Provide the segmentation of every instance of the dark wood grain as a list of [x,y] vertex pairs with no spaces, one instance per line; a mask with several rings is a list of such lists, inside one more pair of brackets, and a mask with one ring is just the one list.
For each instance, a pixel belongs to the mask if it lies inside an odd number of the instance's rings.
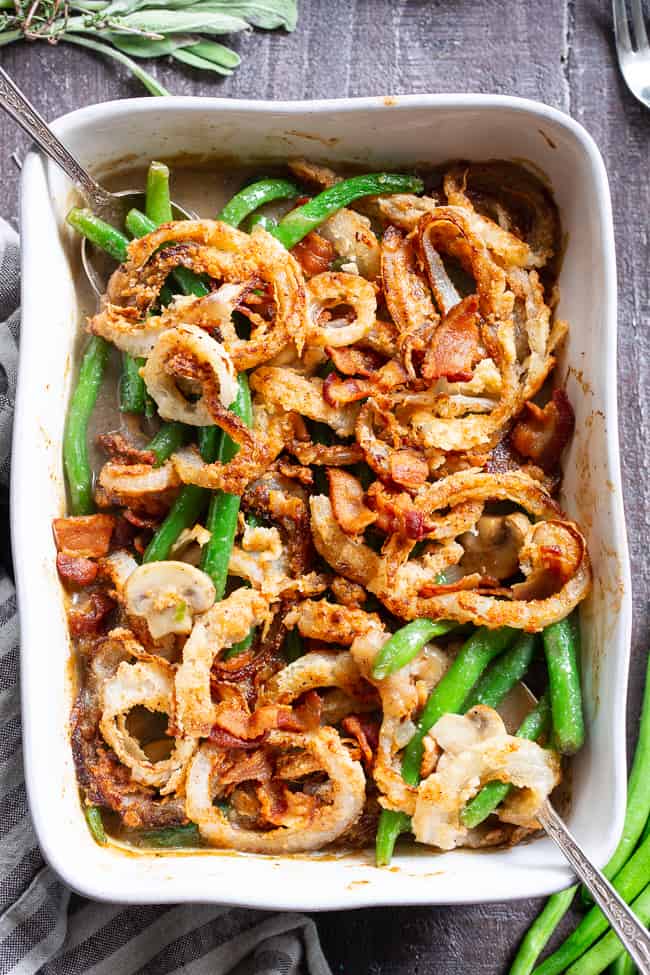
[[[648,286],[650,189],[650,116],[625,89],[616,69],[609,6],[599,0],[533,0],[507,4],[489,0],[302,0],[298,32],[292,35],[256,33],[232,39],[244,59],[241,68],[230,79],[216,80],[170,64],[156,63],[151,70],[174,94],[212,94],[275,99],[413,92],[468,91],[497,92],[533,97],[570,112],[592,132],[604,155],[612,186],[619,265],[619,395],[623,469],[635,602],[633,654],[628,715],[630,738],[634,738],[648,643],[650,560],[646,558],[650,540],[650,303]],[[504,972],[520,938],[541,904],[533,901],[459,908],[370,910],[317,916],[322,939],[334,972],[352,975],[444,975]],[[23,46],[3,51],[2,62],[50,118],[91,102],[142,94],[141,88],[123,70],[78,49]],[[16,220],[18,175],[9,154],[23,151],[27,142],[4,116],[0,118],[0,158],[2,162],[4,213]]]

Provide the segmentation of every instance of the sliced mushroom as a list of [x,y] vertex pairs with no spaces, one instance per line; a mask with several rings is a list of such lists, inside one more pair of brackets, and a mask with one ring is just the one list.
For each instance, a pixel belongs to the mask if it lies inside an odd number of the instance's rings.
[[519,570],[519,554],[532,525],[524,513],[516,512],[508,515],[483,515],[477,522],[476,531],[467,531],[457,539],[466,551],[459,564],[466,574],[476,573],[500,580],[508,579]]
[[190,634],[194,616],[209,609],[215,601],[215,591],[213,583],[205,573],[191,565],[178,561],[161,561],[141,565],[129,576],[125,588],[126,611],[131,615],[145,618],[152,638],[157,639],[169,633]]

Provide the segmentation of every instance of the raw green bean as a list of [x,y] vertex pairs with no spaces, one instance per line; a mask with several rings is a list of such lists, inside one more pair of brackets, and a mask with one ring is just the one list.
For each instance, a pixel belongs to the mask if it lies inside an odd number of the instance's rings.
[[396,631],[386,642],[377,655],[373,665],[372,676],[377,680],[381,680],[398,670],[414,659],[430,639],[447,633],[458,625],[453,621],[440,620],[436,621],[424,618],[418,620],[414,620]]
[[138,845],[163,849],[183,847],[195,847],[201,845],[201,838],[199,830],[195,823],[189,823],[184,825],[142,831],[137,834]]
[[[216,490],[212,496],[206,521],[206,527],[212,535],[203,549],[201,567],[211,578],[215,586],[217,600],[223,599],[228,572],[228,566],[237,525],[237,520],[241,500],[239,496]],[[246,374],[241,372],[238,377],[238,395],[230,409],[250,427],[253,419],[251,399]],[[238,453],[239,447],[229,436],[224,436],[221,440],[218,459],[221,463],[226,464]]]
[[555,894],[550,897],[541,913],[532,924],[521,943],[508,975],[530,975],[535,965],[536,960],[544,949],[555,929],[571,906],[575,894],[577,890],[577,884],[572,887]]
[[[600,909],[594,906],[585,916],[578,926],[559,948],[543,962],[536,970],[537,975],[556,975],[564,970],[574,961],[586,952],[608,928],[608,922]],[[650,878],[650,839],[646,839],[613,879],[612,884],[624,900],[628,904],[644,890]]]
[[77,232],[107,253],[117,261],[121,263],[127,259],[127,249],[129,241],[121,232],[97,216],[90,209],[72,208],[67,215],[66,220]]
[[578,650],[577,629],[569,617],[547,626],[543,633],[543,639],[548,671],[553,726],[554,744],[562,754],[571,755],[578,751],[584,742],[584,724],[578,660]]
[[154,466],[158,467],[182,446],[189,438],[191,434],[191,428],[178,421],[164,422],[145,449],[155,454],[156,461]]
[[140,414],[145,413],[147,398],[146,387],[139,371],[146,361],[142,358],[133,358],[123,351],[122,356],[122,371],[119,386],[120,410],[127,413]]
[[[598,975],[608,967],[624,950],[620,941],[613,931],[609,932],[572,965],[566,970],[566,975]],[[650,925],[650,883],[643,891],[630,905],[638,919],[646,926]]]
[[185,485],[173,504],[164,520],[152,538],[143,556],[143,562],[163,561],[167,559],[172,546],[182,531],[193,526],[200,518],[209,500],[209,490],[194,485]]
[[107,840],[100,807],[93,805],[86,805],[84,808],[85,817],[90,831],[96,842],[100,845],[105,845]]
[[[461,821],[467,828],[474,828],[486,819],[505,799],[513,788],[510,783],[495,780],[486,784],[471,801],[467,803],[461,814]],[[535,741],[547,731],[550,725],[550,706],[548,698],[545,694],[533,710],[525,717],[515,736]]]
[[239,227],[243,220],[260,207],[275,200],[296,198],[300,195],[299,189],[290,181],[283,179],[264,179],[251,184],[245,187],[234,196],[218,215],[218,219],[235,227]]
[[494,708],[517,683],[522,680],[530,666],[535,650],[537,642],[534,634],[522,633],[515,641],[513,645],[501,655],[495,663],[490,666],[472,690],[464,704],[463,710],[467,711],[477,704],[481,704]]
[[387,866],[391,861],[395,844],[400,835],[410,831],[411,825],[410,817],[406,813],[383,810],[380,817],[376,839],[376,866]]
[[159,225],[169,222],[173,219],[169,186],[170,170],[163,162],[151,161],[148,171],[146,186],[146,199],[145,210],[146,214],[155,225]]
[[88,341],[82,360],[76,387],[71,398],[66,421],[63,442],[63,460],[70,497],[70,510],[72,515],[82,515],[91,514],[94,510],[94,504],[92,486],[92,473],[88,456],[87,437],[88,423],[93,410],[101,384],[110,352],[108,341],[94,335]]
[[336,211],[347,206],[355,200],[368,195],[382,195],[396,193],[418,193],[423,191],[423,182],[414,176],[380,173],[353,177],[330,186],[301,207],[294,209],[284,216],[277,227],[271,232],[287,249],[291,249],[310,232],[314,230]]
[[[621,837],[614,853],[602,871],[610,880],[625,863],[634,849],[640,836],[650,835],[650,655],[647,662],[644,693],[636,748],[628,783],[626,813]],[[591,898],[583,887],[580,894],[588,896],[588,903],[591,903]]]
[[301,636],[297,628],[288,631],[284,643],[284,654],[288,663],[292,663],[301,657],[304,653],[304,648]]
[[443,714],[460,712],[469,691],[474,685],[492,659],[509,647],[515,638],[517,631],[508,627],[492,630],[482,626],[465,643],[447,671],[433,690],[426,703],[417,723],[417,729],[405,750],[402,765],[402,775],[408,784],[417,785],[419,781],[424,737]]

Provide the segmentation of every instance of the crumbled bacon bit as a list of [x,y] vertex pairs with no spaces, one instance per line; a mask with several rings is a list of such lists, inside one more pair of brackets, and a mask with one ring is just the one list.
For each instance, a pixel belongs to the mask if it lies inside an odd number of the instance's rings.
[[139,448],[128,441],[124,435],[116,431],[97,436],[96,443],[112,458],[123,464],[129,464],[138,463],[152,465],[156,463],[156,456],[152,451]]
[[371,350],[365,350],[352,347],[327,347],[325,351],[339,373],[346,376],[362,376],[368,378],[373,376],[382,365],[382,357]]
[[345,533],[351,535],[358,535],[376,520],[376,515],[367,506],[364,501],[364,490],[358,479],[348,472],[338,468],[328,468],[327,473],[329,484],[329,492],[334,518]]
[[378,480],[370,486],[367,495],[367,504],[376,513],[377,517],[375,524],[378,529],[388,535],[399,534],[417,541],[423,539],[430,529],[423,513],[417,509],[411,497],[407,492],[391,489]]
[[246,781],[254,780],[260,782],[270,781],[272,774],[272,770],[269,760],[262,749],[257,748],[254,752],[247,754],[238,753],[230,765],[219,771],[219,786],[233,786]]
[[371,768],[374,761],[374,756],[379,740],[379,727],[377,721],[364,715],[349,715],[343,719],[342,726],[358,743],[364,764],[367,768]]
[[422,374],[425,379],[432,380],[444,377],[453,382],[471,380],[473,367],[483,356],[480,349],[478,295],[470,295],[452,308],[435,329],[422,366]]
[[390,452],[390,476],[395,483],[408,489],[416,491],[426,482],[429,474],[429,469],[426,461],[422,455],[409,448],[403,448]]
[[160,523],[160,519],[153,517],[149,517],[145,515],[137,513],[131,509],[126,509],[123,513],[124,519],[132,525],[138,528],[145,529],[156,529]]
[[307,277],[311,277],[329,270],[331,263],[335,256],[335,250],[331,242],[327,240],[315,231],[312,231],[302,240],[292,248],[291,252],[298,261]]
[[113,516],[105,514],[97,514],[86,516],[75,516],[53,519],[53,530],[57,551],[66,555],[85,558],[98,558],[104,556],[108,553],[115,520]]
[[521,419],[515,425],[511,434],[511,440],[516,450],[525,457],[529,457],[547,473],[552,473],[558,469],[562,452],[571,438],[575,425],[575,415],[564,389],[555,389],[552,395],[552,399],[542,408],[530,401],[525,404]]
[[236,736],[216,725],[211,730],[209,740],[215,744],[220,748],[226,749],[247,750],[258,749],[266,736],[266,732],[256,739],[246,740]]
[[370,384],[366,381],[349,377],[341,378],[334,372],[330,372],[324,381],[322,389],[323,398],[332,407],[341,407],[353,402],[366,398],[372,391]]
[[98,565],[94,562],[87,558],[71,556],[59,551],[56,558],[57,569],[60,577],[63,582],[72,587],[83,587],[88,585],[94,581],[98,573]]
[[99,634],[102,630],[107,617],[115,607],[116,603],[106,592],[97,591],[91,593],[86,603],[72,607],[68,613],[68,619],[70,631],[74,636]]
[[135,526],[121,516],[116,518],[115,526],[111,540],[111,547],[115,550],[123,548],[127,548],[131,545],[135,532]]

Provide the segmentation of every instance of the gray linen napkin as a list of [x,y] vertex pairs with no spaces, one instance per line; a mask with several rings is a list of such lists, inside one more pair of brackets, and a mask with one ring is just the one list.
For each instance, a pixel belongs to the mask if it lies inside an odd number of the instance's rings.
[[[43,861],[30,820],[23,778],[18,674],[19,632],[14,585],[4,565],[0,565],[0,975],[146,975],[303,975],[332,975],[322,951],[314,921],[301,914],[277,914],[205,905],[153,906],[130,907],[86,901],[70,892]],[[19,333],[19,251],[17,234],[0,218],[0,490],[4,495],[2,515],[6,508]],[[8,538],[5,518],[2,526],[3,538]],[[9,554],[6,543],[0,556]]]

